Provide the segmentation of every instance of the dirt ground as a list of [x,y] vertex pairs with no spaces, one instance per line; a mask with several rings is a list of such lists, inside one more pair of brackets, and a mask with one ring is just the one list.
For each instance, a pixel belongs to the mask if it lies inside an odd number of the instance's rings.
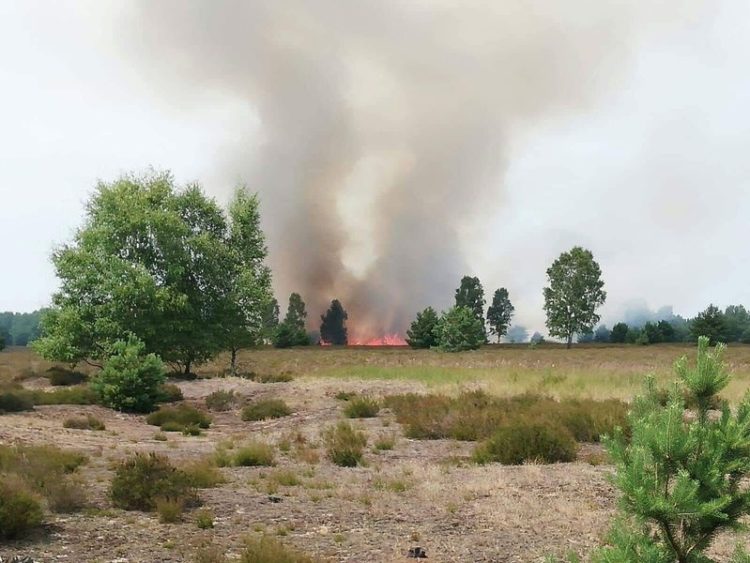
[[[264,384],[240,378],[213,378],[178,383],[188,402],[203,406],[203,398],[217,389],[233,389],[246,398],[283,398],[295,412],[289,417],[263,422],[242,422],[238,409],[213,414],[213,425],[200,437],[169,433],[167,442],[154,439],[157,428],[147,425],[143,416],[124,414],[96,406],[41,406],[30,412],[0,416],[0,443],[52,444],[85,452],[91,459],[81,470],[90,496],[88,509],[72,515],[48,514],[44,528],[30,538],[0,545],[0,556],[29,555],[36,561],[117,562],[191,561],[198,547],[216,544],[237,558],[244,537],[266,533],[324,560],[354,562],[407,561],[409,547],[423,546],[431,562],[465,562],[540,561],[547,555],[585,554],[601,543],[616,508],[615,492],[608,480],[612,467],[594,462],[602,457],[599,446],[583,445],[577,462],[551,465],[504,466],[497,464],[478,466],[468,460],[474,444],[449,440],[421,441],[405,438],[392,413],[384,408],[376,418],[353,421],[369,435],[365,467],[341,468],[327,460],[319,437],[322,429],[342,419],[343,403],[333,398],[338,391],[354,391],[375,396],[428,389],[418,381],[362,381],[306,375],[289,382]],[[204,506],[215,514],[215,528],[199,530],[192,510],[180,524],[161,524],[155,515],[114,509],[106,496],[114,463],[134,451],[164,453],[178,465],[212,455],[217,445],[231,440],[239,446],[248,439],[260,439],[275,445],[277,466],[270,468],[222,468],[226,484],[199,492]],[[91,413],[106,423],[106,431],[97,432],[61,428],[64,418]],[[308,441],[304,456],[293,448],[285,453],[277,446],[298,432]],[[395,448],[377,453],[372,446],[379,436],[396,436]],[[294,473],[300,484],[281,486],[273,478],[280,470]],[[727,539],[714,552],[721,558],[730,554],[734,546]],[[46,380],[29,378],[24,385],[43,386]]]

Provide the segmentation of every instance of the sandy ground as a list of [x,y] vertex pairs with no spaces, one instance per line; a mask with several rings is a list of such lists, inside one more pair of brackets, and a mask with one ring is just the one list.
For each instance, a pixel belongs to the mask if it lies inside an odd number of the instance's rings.
[[[557,465],[477,466],[467,461],[474,444],[446,440],[420,441],[405,439],[392,414],[383,409],[377,418],[354,421],[369,435],[366,467],[339,468],[327,460],[319,443],[321,429],[341,419],[343,404],[332,397],[341,390],[380,395],[421,389],[419,384],[408,382],[363,382],[305,378],[286,383],[262,384],[234,377],[179,383],[188,401],[198,404],[215,389],[233,389],[247,398],[281,397],[296,411],[291,416],[272,421],[242,422],[238,410],[213,414],[214,423],[203,436],[193,438],[171,433],[167,442],[154,440],[156,428],[146,424],[143,416],[123,414],[95,406],[52,406],[0,417],[0,443],[53,444],[86,452],[91,460],[83,469],[92,508],[74,515],[49,515],[44,529],[23,541],[0,545],[0,556],[29,555],[38,561],[89,561],[116,562],[191,561],[199,546],[216,544],[235,557],[244,537],[262,532],[273,534],[282,541],[330,561],[405,561],[408,548],[422,545],[432,562],[537,561],[550,554],[562,555],[570,550],[584,554],[600,543],[615,509],[615,492],[607,479],[612,467],[587,463],[598,446],[584,446],[577,462]],[[309,442],[304,457],[294,448],[285,454],[278,450],[276,468],[225,468],[226,484],[200,493],[204,506],[215,513],[215,529],[198,529],[194,512],[188,512],[182,524],[161,524],[155,515],[114,509],[107,498],[112,463],[135,451],[163,453],[179,464],[211,455],[219,442],[261,439],[273,444],[299,431]],[[91,412],[106,423],[106,432],[62,429],[63,418]],[[280,470],[290,470],[301,480],[298,486],[275,486],[271,477]],[[395,449],[376,453],[371,446],[379,435],[396,435]],[[730,544],[717,552],[729,553]]]

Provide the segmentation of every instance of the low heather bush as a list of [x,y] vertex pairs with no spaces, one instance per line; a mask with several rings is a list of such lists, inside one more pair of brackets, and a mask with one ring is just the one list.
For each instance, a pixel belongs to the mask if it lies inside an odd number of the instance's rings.
[[152,511],[156,508],[158,499],[169,499],[180,502],[184,505],[194,502],[197,498],[194,487],[188,474],[174,467],[167,458],[154,453],[148,454],[137,453],[133,456],[121,462],[117,468],[110,489],[110,496],[115,506],[128,510]]
[[41,505],[37,497],[27,487],[20,477],[0,474],[0,539],[14,539],[21,536],[42,523],[43,513]]
[[221,412],[230,410],[239,400],[239,396],[232,390],[218,390],[208,395],[205,399],[206,406],[209,410]]
[[176,385],[172,383],[163,383],[158,388],[157,395],[157,403],[174,403],[183,400],[184,396],[180,388]]
[[19,412],[33,410],[34,402],[30,393],[21,389],[9,388],[7,389],[0,389],[0,414]]
[[550,422],[539,422],[519,418],[502,426],[488,439],[478,445],[473,454],[474,460],[479,463],[498,462],[505,464],[521,464],[525,462],[537,462],[544,463],[567,462],[575,459],[577,449],[577,445],[572,435],[564,426]]
[[147,416],[146,422],[151,425],[158,426],[164,431],[182,431],[187,427],[194,426],[204,429],[209,428],[212,419],[204,412],[196,408],[186,404],[180,404],[175,406],[162,406],[156,411]]
[[379,401],[368,397],[357,397],[348,401],[344,411],[345,416],[349,418],[371,418],[377,416],[380,409]]
[[356,430],[348,422],[342,421],[336,425],[328,428],[323,432],[323,439],[326,446],[327,455],[330,460],[337,465],[344,467],[353,467],[361,463],[364,449],[367,443],[367,438],[364,432]]
[[245,549],[241,555],[240,563],[316,563],[316,560],[296,550],[285,546],[274,538],[264,535],[259,538],[247,540]]
[[88,376],[84,373],[57,366],[53,366],[46,370],[45,375],[52,386],[66,386],[82,384],[88,380]]
[[267,399],[255,402],[243,408],[241,417],[243,421],[255,421],[278,418],[290,415],[292,411],[282,399]]
[[99,419],[94,416],[89,414],[84,417],[73,417],[66,419],[63,423],[63,427],[69,429],[78,429],[85,430],[102,431],[106,429],[105,424]]
[[275,465],[273,448],[267,443],[257,442],[251,442],[240,448],[235,452],[232,458],[232,464],[236,466],[271,466]]

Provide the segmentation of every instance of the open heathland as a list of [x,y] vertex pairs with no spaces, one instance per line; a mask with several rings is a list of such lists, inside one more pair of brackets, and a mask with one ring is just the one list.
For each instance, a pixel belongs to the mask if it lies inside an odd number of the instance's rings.
[[[39,561],[254,561],[248,553],[262,549],[290,561],[401,561],[412,547],[423,547],[431,561],[538,561],[546,556],[585,555],[602,542],[616,509],[616,493],[609,480],[613,470],[599,441],[600,434],[623,422],[628,402],[649,372],[664,382],[673,379],[672,364],[679,356],[695,354],[692,346],[579,346],[571,349],[543,346],[488,346],[474,352],[451,354],[395,348],[322,348],[245,350],[238,355],[238,377],[225,377],[228,357],[196,368],[197,380],[173,380],[185,398],[169,407],[179,412],[208,412],[206,398],[231,397],[210,411],[211,424],[199,433],[162,432],[143,415],[118,412],[77,398],[81,391],[57,396],[46,371],[53,366],[22,347],[0,351],[0,390],[30,398],[28,408],[0,416],[0,471],[26,496],[29,528],[0,541],[0,556],[27,555]],[[724,396],[735,402],[750,386],[750,346],[730,346],[724,359],[735,376]],[[289,412],[284,417],[243,420],[243,408],[267,401],[283,401]],[[154,481],[167,479],[180,485],[164,498],[156,493],[145,503],[121,495],[146,492]],[[332,450],[347,447],[362,452],[356,463],[338,465]],[[726,560],[734,549],[734,539],[720,537],[711,555]],[[62,423],[67,420],[98,420],[106,430],[96,431]],[[546,464],[531,448],[539,444],[562,462]],[[358,397],[379,407],[361,410],[347,406]],[[67,484],[64,491],[52,487],[57,481],[33,478],[35,470]],[[75,370],[95,378],[95,370],[77,366]],[[335,437],[332,430],[345,425],[352,429]]]

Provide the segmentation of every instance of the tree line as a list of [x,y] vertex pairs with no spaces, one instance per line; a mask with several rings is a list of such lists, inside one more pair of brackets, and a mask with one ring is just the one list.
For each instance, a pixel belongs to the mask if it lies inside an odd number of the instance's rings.
[[0,349],[6,346],[26,346],[39,336],[39,326],[42,310],[28,313],[0,312]]

